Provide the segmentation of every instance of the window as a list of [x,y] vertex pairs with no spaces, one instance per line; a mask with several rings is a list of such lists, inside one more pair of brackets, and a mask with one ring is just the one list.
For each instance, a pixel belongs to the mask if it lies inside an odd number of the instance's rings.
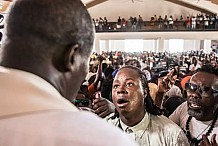
[[143,52],[143,39],[126,39],[125,42],[125,52]]
[[169,39],[169,51],[170,53],[183,52],[184,42],[184,40],[182,39]]

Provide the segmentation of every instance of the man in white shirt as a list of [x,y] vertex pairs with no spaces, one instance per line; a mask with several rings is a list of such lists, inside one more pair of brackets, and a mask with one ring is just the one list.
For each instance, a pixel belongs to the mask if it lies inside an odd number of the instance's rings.
[[[190,82],[185,84],[185,89],[187,93],[187,101],[180,105],[169,118],[176,123],[182,128],[183,128],[191,144],[195,146],[200,144],[202,146],[207,146],[211,145],[213,146],[217,146],[216,142],[218,141],[218,137],[215,138],[214,134],[218,134],[218,120],[217,122],[218,114],[218,69],[213,67],[212,65],[204,65],[200,70],[191,77]],[[210,140],[211,144],[204,142]],[[208,136],[208,140],[204,138]]]
[[112,96],[113,102],[116,108],[115,114],[113,113],[105,118],[107,122],[113,125],[118,127],[128,134],[130,138],[134,140],[141,146],[149,145],[150,146],[188,146],[189,144],[187,139],[185,135],[181,129],[174,123],[167,118],[163,116],[161,116],[162,112],[157,106],[155,106],[153,102],[149,93],[149,89],[146,77],[143,72],[139,69],[135,67],[131,66],[127,66],[120,69],[116,75],[113,84],[112,92]]
[[81,84],[87,74],[88,60],[93,43],[93,27],[91,19],[83,3],[79,0],[16,0],[13,4],[9,13],[6,29],[6,36],[2,47],[0,67],[0,132],[0,145],[3,146],[136,146],[136,144],[128,139],[119,129],[114,128],[91,113],[81,112],[67,100],[73,100]]

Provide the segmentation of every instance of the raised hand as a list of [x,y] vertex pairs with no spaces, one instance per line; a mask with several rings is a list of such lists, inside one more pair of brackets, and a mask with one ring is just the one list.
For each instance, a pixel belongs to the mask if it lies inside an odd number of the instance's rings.
[[172,69],[166,76],[158,78],[158,92],[164,93],[168,91],[175,83],[175,81],[177,77],[177,75],[174,75],[173,77],[174,69]]
[[114,103],[112,103],[106,99],[102,97],[98,96],[101,94],[95,94],[98,95],[94,97],[96,98],[94,98],[92,103],[92,107],[94,111],[94,113],[96,113],[99,117],[103,118],[110,114],[110,113],[114,112],[115,108],[113,104]]

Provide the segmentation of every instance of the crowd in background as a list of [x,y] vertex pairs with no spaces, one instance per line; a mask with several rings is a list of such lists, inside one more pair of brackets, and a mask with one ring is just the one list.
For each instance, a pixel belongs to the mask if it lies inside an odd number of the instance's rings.
[[[94,39],[94,31],[92,21],[86,8],[80,0],[20,0],[14,2],[8,14],[7,29],[5,29],[5,38],[1,47],[0,72],[0,100],[0,137],[1,145],[8,146],[24,146],[29,145],[52,146],[56,145],[73,146],[141,146],[149,145],[154,146],[217,146],[218,139],[216,135],[218,131],[218,71],[217,64],[218,60],[217,49],[213,50],[209,55],[200,50],[177,54],[150,52],[130,53],[117,51],[113,52],[91,53]],[[78,109],[91,111],[86,112]]]
[[198,70],[202,65],[210,63],[214,66],[218,66],[218,56],[214,50],[210,54],[206,54],[202,51],[194,51],[178,53],[158,52],[160,53],[154,52],[140,52],[130,53],[118,51],[112,52],[102,52],[101,54],[95,53],[95,52],[91,54],[90,59],[89,68],[89,72],[84,82],[81,87],[88,86],[92,85],[96,80],[94,88],[93,86],[92,92],[88,94],[85,92],[87,99],[91,98],[87,96],[92,96],[93,92],[100,91],[102,96],[103,97],[111,101],[111,96],[110,91],[111,93],[113,79],[115,76],[119,68],[129,65],[134,66],[142,70],[146,75],[147,80],[151,83],[157,84],[158,78],[167,74],[171,68],[177,68],[177,72],[178,76],[177,75],[176,85],[179,87],[180,91],[175,94],[173,93],[169,96],[182,96],[182,85],[180,84],[183,78],[190,76]]
[[180,16],[175,18],[171,15],[170,16],[166,15],[162,16],[157,16],[156,14],[149,19],[151,20],[147,20],[143,19],[141,15],[137,15],[139,17],[131,16],[128,18],[122,18],[119,16],[116,22],[114,22],[108,21],[106,17],[102,18],[103,17],[100,17],[96,19],[93,18],[93,22],[95,26],[96,31],[108,31],[112,30],[121,31],[129,31],[144,30],[148,29],[153,30],[174,30],[172,29],[181,30],[199,30],[203,29],[210,30],[217,30],[218,28],[218,17],[217,15],[201,14],[184,16]]
[[[80,108],[84,110],[88,110],[93,112],[99,116],[105,119],[110,123],[112,119],[112,125],[119,126],[113,122],[115,120],[112,115],[116,115],[117,108],[115,99],[116,92],[115,92],[117,84],[121,86],[120,82],[124,81],[124,78],[129,78],[126,80],[132,80],[131,76],[127,77],[132,73],[126,72],[129,71],[140,70],[145,76],[149,86],[145,88],[149,94],[145,99],[149,99],[151,97],[152,101],[149,102],[160,108],[162,114],[169,118],[184,129],[188,131],[187,124],[189,124],[187,109],[181,109],[182,108],[190,107],[186,104],[192,102],[193,106],[197,108],[200,104],[197,102],[197,98],[203,101],[206,94],[212,96],[211,89],[214,93],[213,96],[217,96],[217,87],[213,88],[205,86],[205,77],[202,76],[204,82],[199,87],[192,83],[188,84],[192,77],[196,75],[200,70],[205,70],[202,72],[209,72],[211,68],[216,77],[218,74],[218,54],[215,48],[211,53],[207,54],[201,50],[178,53],[158,52],[140,52],[130,53],[118,51],[112,52],[92,53],[90,57],[89,68],[89,72],[81,86],[75,101],[71,101]],[[202,128],[206,126],[206,130],[210,126],[209,130],[206,132],[206,136],[209,136],[217,120],[217,115],[212,115],[211,117],[214,123],[213,126],[200,125],[192,129],[192,134],[199,130],[197,135],[199,135],[199,131],[202,132]],[[129,97],[131,93],[123,84],[116,93],[125,95],[124,91]],[[191,145],[194,144],[198,145],[200,142],[203,143],[202,139],[195,141],[193,137],[186,133],[187,138]],[[167,91],[161,89],[160,83],[169,86]],[[169,81],[173,80],[174,84],[164,84],[165,80]],[[146,101],[146,106],[149,106],[149,108],[146,107],[146,111],[153,109],[153,105],[151,108]],[[126,74],[123,76],[118,78],[118,73]],[[202,96],[200,97],[191,94],[196,94],[195,91]],[[183,120],[185,122],[182,126],[179,120]],[[216,124],[213,133],[213,135],[217,128]],[[185,120],[182,116],[182,114],[186,115]],[[140,138],[137,143],[141,144]],[[191,114],[190,112],[189,119],[191,119]],[[196,119],[202,122],[202,119]],[[134,96],[130,97],[134,99]],[[125,103],[125,100],[121,101]],[[211,80],[213,82],[217,82],[215,81]],[[197,128],[199,126],[200,130]],[[202,103],[205,104],[208,102]],[[177,108],[180,108],[178,111]]]

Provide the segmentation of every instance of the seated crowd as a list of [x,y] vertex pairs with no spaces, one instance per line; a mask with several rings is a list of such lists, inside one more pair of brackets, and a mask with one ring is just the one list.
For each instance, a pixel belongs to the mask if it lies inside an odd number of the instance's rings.
[[[121,129],[140,145],[190,145],[215,145],[218,140],[215,135],[218,131],[217,111],[218,103],[218,57],[214,51],[207,55],[201,51],[195,51],[172,54],[165,52],[160,53],[150,52],[137,53],[115,52],[102,52],[102,54],[93,53],[90,57],[90,70],[85,80],[82,84],[79,93],[84,94],[84,98],[80,101],[84,104],[78,108],[91,111],[103,118],[109,123]],[[173,123],[165,117],[169,118],[181,128],[179,128]]]

